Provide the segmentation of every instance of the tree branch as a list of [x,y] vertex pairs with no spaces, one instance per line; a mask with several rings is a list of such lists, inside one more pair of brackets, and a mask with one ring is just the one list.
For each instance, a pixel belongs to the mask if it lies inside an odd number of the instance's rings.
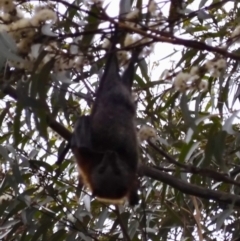
[[211,178],[217,181],[225,182],[231,184],[235,185],[239,187],[240,187],[240,183],[239,182],[234,180],[226,174],[224,173],[220,173],[212,169],[206,168],[199,168],[189,164],[186,165],[186,164],[176,161],[174,158],[164,151],[156,146],[155,144],[150,141],[148,142],[151,147],[164,157],[172,164],[176,165],[178,167],[182,168],[190,173],[195,174],[200,174],[203,176]]
[[227,193],[219,191],[210,190],[193,184],[188,183],[184,181],[174,177],[170,175],[155,169],[144,165],[143,164],[140,168],[140,173],[143,175],[162,182],[167,184],[186,194],[192,195],[209,200],[213,200],[221,203],[221,202],[229,204],[233,204],[240,207],[240,196]]
[[[181,191],[186,194],[192,195],[209,200],[210,199],[218,202],[222,202],[228,204],[233,204],[240,207],[240,196],[227,193],[218,191],[211,190],[192,184],[188,183],[170,175],[156,169],[157,168],[149,167],[141,164],[139,172],[140,175],[149,177],[167,184]],[[48,116],[47,117],[47,122],[49,126],[57,133],[65,139],[68,140],[71,138],[71,132],[69,131],[63,126],[55,120]],[[10,96],[17,101],[18,99],[18,94],[16,90],[11,86],[7,86],[2,89],[2,92]]]

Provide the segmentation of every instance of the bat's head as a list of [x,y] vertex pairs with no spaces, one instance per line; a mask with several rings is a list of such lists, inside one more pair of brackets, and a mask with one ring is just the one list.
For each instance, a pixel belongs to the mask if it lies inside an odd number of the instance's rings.
[[101,162],[95,168],[92,173],[91,180],[92,178],[92,191],[93,195],[98,197],[100,199],[105,200],[111,200],[108,202],[112,202],[114,200],[121,200],[128,195],[130,189],[134,180],[135,176],[126,164],[126,162],[122,161],[117,153],[112,151],[107,151],[104,155]]

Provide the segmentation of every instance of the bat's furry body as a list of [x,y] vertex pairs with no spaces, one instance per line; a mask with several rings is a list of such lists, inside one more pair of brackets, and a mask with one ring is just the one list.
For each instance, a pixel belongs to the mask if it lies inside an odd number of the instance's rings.
[[100,85],[98,89],[95,101],[90,116],[84,116],[80,117],[76,125],[72,141],[72,149],[76,158],[77,164],[84,183],[90,188],[94,196],[103,201],[113,203],[121,203],[126,197],[132,205],[138,203],[137,186],[138,152],[138,144],[135,123],[135,104],[132,98],[131,90],[134,74],[134,65],[137,60],[137,54],[133,54],[128,67],[122,76],[120,76],[118,62],[115,49],[113,47],[109,54],[104,73],[100,81]]

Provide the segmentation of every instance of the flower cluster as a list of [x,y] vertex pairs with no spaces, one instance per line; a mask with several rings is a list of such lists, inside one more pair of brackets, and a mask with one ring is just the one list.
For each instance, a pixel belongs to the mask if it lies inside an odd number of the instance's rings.
[[127,34],[124,41],[124,46],[127,47],[131,47],[141,45],[145,45],[142,51],[141,56],[141,57],[148,56],[154,51],[154,45],[153,43],[149,44],[150,42],[150,38],[142,36],[138,34]]
[[227,64],[226,60],[221,58],[222,59],[214,60],[216,61],[210,60],[205,63],[205,67],[208,72],[210,72],[210,73],[212,77],[216,77],[216,78],[220,77],[222,70],[224,70],[226,68]]
[[182,92],[186,91],[188,89],[188,85],[187,83],[189,80],[191,76],[189,73],[185,73],[182,72],[178,73],[174,80],[174,86],[175,90]]
[[207,91],[208,87],[208,83],[206,80],[200,79],[200,77],[198,74],[199,70],[197,66],[193,66],[190,71],[190,73],[186,73],[182,72],[178,73],[174,80],[174,85],[175,89],[181,92],[183,92],[189,89],[198,89],[203,91]]
[[[37,35],[41,32],[41,29],[44,25],[49,24],[51,25],[57,22],[57,17],[56,13],[52,10],[50,5],[41,6],[37,6],[32,17],[28,18],[24,16],[24,15],[12,0],[0,0],[0,9],[2,10],[0,18],[0,32],[7,32],[13,39],[16,43],[17,49],[18,49],[18,53],[24,60],[20,62],[16,61],[8,61],[9,66],[23,69],[27,70],[31,70],[33,64],[32,60],[34,59],[32,55],[32,48],[34,45],[34,40]],[[50,60],[49,56],[44,60]],[[45,49],[45,47],[42,48]]]
[[184,92],[187,90],[192,89],[196,89],[204,91],[208,91],[208,81],[204,79],[201,78],[203,73],[203,68],[205,72],[209,72],[212,77],[219,77],[222,71],[227,68],[227,64],[226,60],[221,58],[222,59],[214,60],[210,60],[205,63],[203,67],[194,66],[191,68],[189,73],[186,73],[182,72],[178,73],[174,80],[173,84],[176,91]]
[[0,7],[3,11],[3,12],[7,13],[11,13],[14,12],[15,8],[15,6],[12,0],[0,0]]
[[121,50],[117,52],[117,57],[120,65],[123,66],[127,64],[130,56],[129,52],[122,50]]
[[161,29],[166,28],[166,24],[164,27],[164,23],[166,23],[166,18],[165,20],[161,11],[158,6],[158,5],[154,0],[150,0],[148,6],[148,11],[150,14],[150,18],[148,22],[148,27],[153,30],[157,30],[161,31]]
[[32,37],[36,32],[37,29],[34,28],[39,27],[49,21],[52,23],[55,23],[57,19],[57,15],[56,14],[53,10],[45,8],[38,11],[31,17],[33,18],[20,18],[17,20],[10,23],[4,23],[0,24],[0,31],[7,31],[12,37],[18,41],[19,39]]
[[36,10],[34,15],[30,20],[30,22],[33,27],[37,27],[42,25],[46,23],[46,21],[51,21],[51,23],[55,23],[57,19],[57,16],[55,12],[50,9],[49,9],[45,8],[47,9],[42,9],[36,12]]
[[[53,36],[51,30],[51,26],[57,22],[57,14],[52,10],[53,6],[51,5],[41,5],[35,7],[32,17],[26,18],[15,5],[15,3],[11,0],[0,0],[0,8],[3,12],[0,18],[0,32],[6,32],[13,38],[16,43],[18,54],[22,57],[23,61],[17,61],[9,60],[8,63],[9,66],[27,71],[31,71],[40,53],[44,50],[46,54],[39,65],[37,70],[40,70],[49,60],[55,59],[54,67],[53,69],[56,73],[65,71],[74,68],[78,71],[83,67],[85,61],[82,53],[79,53],[78,44],[76,43],[70,44],[69,53],[61,48],[56,42],[52,41],[45,44],[40,43],[36,43],[36,37],[40,34],[51,34],[48,36]],[[96,4],[96,1],[92,2]]]
[[138,137],[140,142],[142,142],[146,140],[147,140],[151,139],[150,140],[154,141],[158,139],[157,133],[155,129],[149,126],[145,125],[142,125],[138,133]]
[[138,34],[127,34],[124,41],[124,46],[126,47],[130,46],[134,46],[148,43],[149,41],[150,43],[150,39],[142,36]]

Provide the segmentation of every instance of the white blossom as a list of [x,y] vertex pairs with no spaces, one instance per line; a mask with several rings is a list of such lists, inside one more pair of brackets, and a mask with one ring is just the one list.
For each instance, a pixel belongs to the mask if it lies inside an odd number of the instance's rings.
[[32,26],[37,27],[46,22],[47,21],[52,21],[50,22],[55,23],[57,19],[57,16],[55,12],[50,9],[43,9],[39,11],[35,13],[36,14],[32,17],[31,22]]
[[221,76],[221,72],[217,69],[216,69],[210,73],[212,77],[217,78]]
[[149,140],[150,138],[157,139],[157,133],[155,129],[149,126],[145,125],[141,126],[141,127],[138,133],[139,140],[142,142],[146,140]]
[[20,8],[18,7],[16,7],[16,17],[17,19],[21,19],[24,18],[24,14]]
[[20,19],[24,18],[24,14],[22,12],[18,7],[16,9],[14,5],[14,13],[5,11],[1,13],[0,14],[2,20],[7,22],[11,22],[16,21]]
[[206,69],[210,72],[214,69],[214,62],[212,60],[208,60],[205,64]]
[[218,70],[221,70],[226,68],[227,64],[226,60],[222,58],[223,59],[219,59],[216,63]]
[[129,55],[127,51],[122,50],[117,52],[117,56],[119,63],[126,63],[129,58]]
[[0,13],[0,18],[5,22],[9,22],[11,19],[11,15],[7,13]]
[[197,74],[199,70],[198,66],[193,66],[190,71],[191,76],[192,75],[196,75]]
[[103,40],[102,47],[102,48],[107,49],[109,48],[111,42],[110,41],[108,38],[106,38]]
[[139,14],[139,9],[137,8],[127,14],[125,18],[129,20],[132,20],[137,18]]
[[227,64],[227,63],[225,59],[221,58],[221,59],[214,61],[210,60],[205,63],[205,66],[208,71],[209,71],[211,76],[216,78],[220,77],[221,73],[222,70],[226,68]]
[[124,41],[124,45],[125,47],[133,45],[137,46],[136,45],[148,43],[150,42],[150,38],[148,38],[138,34],[127,34],[125,39]]
[[13,11],[15,10],[15,6],[12,0],[1,0],[0,3],[0,5],[4,12],[8,13]]
[[13,31],[18,30],[30,27],[31,25],[30,19],[26,18],[22,19],[21,19],[10,24],[9,27],[9,31]]
[[174,81],[174,85],[175,89],[181,91],[185,91],[187,88],[187,82],[190,78],[192,76],[188,73],[185,73],[181,72],[175,77]]
[[190,82],[194,83],[201,78],[200,77],[200,76],[196,74],[191,76],[190,77],[188,80]]

